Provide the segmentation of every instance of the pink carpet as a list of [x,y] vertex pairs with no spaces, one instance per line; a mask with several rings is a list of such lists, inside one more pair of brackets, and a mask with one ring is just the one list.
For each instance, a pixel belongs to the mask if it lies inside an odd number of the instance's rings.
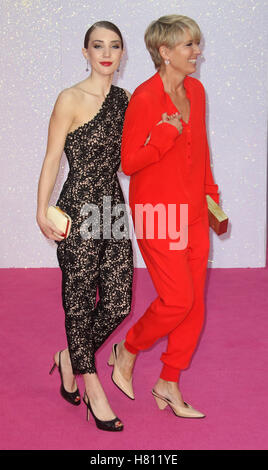
[[[135,270],[133,312],[108,340],[98,353],[97,362],[100,377],[113,408],[124,422],[125,428],[122,433],[106,433],[97,429],[92,419],[87,423],[84,403],[78,409],[64,401],[59,394],[60,379],[57,373],[49,377],[53,353],[65,347],[64,316],[61,305],[60,274],[59,269],[0,269],[1,301],[1,324],[0,339],[1,361],[1,396],[0,406],[1,428],[1,450],[35,450],[58,449],[139,450],[224,450],[267,449],[267,423],[268,419],[267,384],[268,273],[267,269],[209,269],[206,293],[207,317],[203,333],[190,368],[182,374],[180,384],[185,399],[208,415],[204,420],[189,420],[176,418],[170,409],[159,411],[150,392],[161,369],[159,358],[166,342],[162,339],[148,351],[140,354],[135,367],[134,384],[136,398],[133,402],[123,395],[111,382],[111,369],[106,364],[113,343],[118,341],[156,295],[146,269]],[[82,379],[77,378],[82,393],[83,389]]]

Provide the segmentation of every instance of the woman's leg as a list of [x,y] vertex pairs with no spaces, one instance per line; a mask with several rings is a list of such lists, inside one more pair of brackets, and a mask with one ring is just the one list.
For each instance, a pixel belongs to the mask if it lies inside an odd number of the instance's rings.
[[101,346],[110,335],[126,317],[130,313],[131,307],[132,291],[133,269],[133,256],[131,242],[125,239],[119,240],[111,239],[102,241],[102,248],[99,255],[100,262],[99,267],[99,277],[98,281],[99,299],[96,308],[92,317],[92,331],[94,342],[95,351]]
[[145,313],[129,331],[126,337],[126,342],[122,341],[118,346],[118,366],[123,376],[126,380],[130,380],[135,362],[136,355],[139,351],[147,349],[157,340],[161,337],[165,336],[177,326],[185,317],[191,308],[193,301],[193,289],[191,275],[187,260],[187,251],[169,251],[169,242],[166,240],[139,240],[139,246],[151,277],[158,294],[158,297],[154,300]]
[[144,239],[139,241],[140,249],[157,292],[158,296],[151,304],[144,314],[128,332],[126,338],[125,347],[129,352],[134,353],[148,348],[154,344],[156,340],[167,335],[182,322],[187,315],[191,308],[193,303],[193,284],[188,262],[188,250],[174,251],[169,250],[169,240],[148,240]]
[[[133,268],[133,259],[131,242],[128,240],[118,240],[110,239],[101,242],[101,248],[99,252],[99,276],[98,280],[99,298],[91,323],[95,351],[102,345],[109,336],[126,317],[129,313],[131,308]],[[99,380],[97,374],[84,374],[83,376],[87,395],[94,414],[101,420],[113,420],[116,416],[109,404],[107,397]],[[117,425],[120,426],[120,419]]]
[[194,351],[198,342],[204,321],[204,290],[206,277],[209,248],[209,238],[208,223],[207,216],[203,218],[189,227],[188,260],[194,292],[194,299],[192,307],[183,321],[173,330],[168,334],[168,343],[166,352],[162,354],[161,359],[164,364],[160,378],[173,381],[173,369],[174,367],[180,370],[186,369],[189,365]]
[[85,391],[93,411],[96,417],[101,420],[108,421],[115,418],[97,374],[95,364],[95,342],[96,324],[94,328],[96,316],[96,296],[100,270],[99,268],[100,264],[99,260],[101,249],[101,241],[92,239],[84,241],[80,240],[80,244],[71,243],[72,240],[67,239],[64,243],[59,245],[58,250],[58,257],[63,276],[62,283],[62,293],[63,305],[65,312],[65,320],[66,332],[73,372],[78,374],[82,374],[85,384]]
[[65,325],[70,357],[74,374],[92,373],[96,372],[95,364],[94,345],[91,324],[96,302],[97,283],[98,275],[98,245],[92,240],[72,239],[71,234],[69,238],[59,244],[57,253],[60,266],[62,270],[62,296],[63,306],[65,313]]
[[201,220],[189,227],[189,245],[188,256],[194,291],[194,301],[191,309],[186,317],[168,336],[168,343],[166,352],[162,354],[161,359],[164,364],[160,376],[154,388],[155,392],[167,398],[172,402],[184,407],[184,401],[178,386],[180,371],[188,367],[200,335],[204,320],[204,290],[209,249],[209,241],[208,222],[206,214]]
[[139,350],[148,349],[159,337],[168,335],[169,340],[167,352],[162,355],[163,366],[160,382],[163,386],[164,381],[171,382],[169,388],[177,387],[180,370],[187,366],[192,356],[202,328],[204,313],[204,302],[203,295],[209,246],[207,214],[205,210],[205,215],[193,226],[189,227],[189,241],[187,249],[182,251],[170,251],[165,241],[153,240],[141,240],[139,244],[144,259],[159,295],[136,324],[128,332],[124,346],[120,344],[118,363],[122,372],[127,379],[131,376],[135,355]]

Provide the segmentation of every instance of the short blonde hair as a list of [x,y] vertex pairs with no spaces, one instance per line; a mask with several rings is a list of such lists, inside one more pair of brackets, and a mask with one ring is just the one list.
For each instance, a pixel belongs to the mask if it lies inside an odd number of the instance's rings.
[[145,35],[144,37],[146,46],[152,58],[156,69],[159,69],[163,61],[159,51],[160,46],[164,45],[170,49],[180,42],[182,37],[186,30],[189,30],[192,35],[193,40],[200,43],[201,33],[200,28],[194,20],[186,16],[178,15],[173,14],[161,17],[157,20],[152,22],[145,31]]

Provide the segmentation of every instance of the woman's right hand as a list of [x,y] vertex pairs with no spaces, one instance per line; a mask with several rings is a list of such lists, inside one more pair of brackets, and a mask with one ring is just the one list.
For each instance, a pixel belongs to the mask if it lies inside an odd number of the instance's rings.
[[45,215],[40,215],[38,214],[36,218],[36,219],[41,231],[45,237],[51,240],[58,241],[62,241],[64,234],[56,227],[54,223],[49,220]]
[[180,120],[182,116],[181,114],[177,113],[170,115],[166,114],[168,113],[163,113],[162,116],[162,120],[157,124],[166,123],[173,125],[178,130],[179,134],[181,134],[183,130],[183,126],[181,120]]

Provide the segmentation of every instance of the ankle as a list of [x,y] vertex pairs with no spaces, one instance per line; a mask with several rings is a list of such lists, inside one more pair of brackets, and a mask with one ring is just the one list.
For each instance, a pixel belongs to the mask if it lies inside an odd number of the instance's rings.
[[127,363],[134,363],[136,358],[136,354],[134,354],[128,351],[125,346],[123,342],[120,342],[118,346],[118,356],[122,356],[120,357],[124,359],[122,360]]
[[93,374],[84,374],[85,390],[86,395],[94,402],[96,402],[100,400],[105,400],[106,396],[103,388],[96,373],[91,373]]
[[170,393],[178,391],[178,384],[177,382],[169,381],[165,380],[160,377],[156,383],[154,388],[160,390],[164,390],[170,392]]
[[162,389],[166,389],[167,387],[167,382],[164,380],[160,378],[159,378],[155,384],[154,387],[155,390],[160,389],[160,390]]
[[66,349],[62,351],[61,354],[62,363],[66,365],[71,366],[71,362],[70,358],[69,351],[70,350]]
[[122,343],[121,341],[124,351],[126,351],[130,357],[131,357],[131,356],[135,358],[139,351],[134,347],[127,342],[128,341],[123,341]]

